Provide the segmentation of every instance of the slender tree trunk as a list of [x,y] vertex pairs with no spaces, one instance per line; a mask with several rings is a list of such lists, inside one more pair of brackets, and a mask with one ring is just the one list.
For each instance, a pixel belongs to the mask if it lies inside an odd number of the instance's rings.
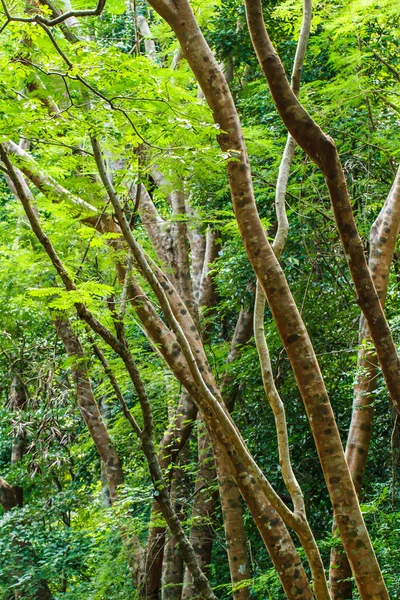
[[[218,490],[215,488],[216,480],[216,474],[211,443],[204,425],[200,420],[198,428],[198,467],[195,488],[194,502],[192,514],[192,523],[190,533],[190,540],[196,553],[199,564],[204,573],[208,576],[209,568],[211,561],[212,550],[214,534],[213,530],[214,518],[216,507]],[[187,569],[185,575],[182,593],[182,600],[188,600],[194,596],[194,590],[191,576]]]
[[[176,34],[186,57],[202,89],[217,122],[223,132],[219,137],[220,146],[232,159],[227,161],[227,167],[232,199],[239,228],[250,262],[254,269],[269,303],[276,324],[292,365],[307,411],[341,536],[362,598],[388,599],[388,594],[362,516],[333,413],[315,354],[309,337],[294,301],[281,268],[268,241],[257,213],[247,153],[239,120],[229,88],[200,30],[187,0],[150,0],[150,3],[161,16],[166,19]],[[397,373],[397,353],[395,368]]]
[[290,86],[279,58],[269,38],[263,18],[261,0],[246,0],[246,10],[250,34],[259,61],[267,80],[276,106],[286,126],[293,137],[320,169],[324,176],[329,192],[339,234],[357,294],[357,301],[366,319],[388,389],[396,408],[400,413],[400,362],[394,342],[365,259],[363,244],[358,233],[352,210],[345,177],[337,149],[332,139],[322,131],[303,108]]
[[222,453],[218,453],[218,447],[214,445],[214,453],[215,453],[221,503],[230,573],[233,590],[233,596],[234,600],[249,600],[249,587],[245,586],[235,589],[235,586],[243,581],[250,580],[251,574],[246,541],[246,534],[244,526],[242,503],[239,489],[232,477],[229,467]]
[[[192,425],[196,418],[198,410],[185,390],[182,394],[177,413],[160,443],[159,452],[159,458],[161,467],[164,471],[171,463],[175,463],[181,450],[184,446],[189,436],[192,429]],[[151,511],[151,516],[149,534],[146,550],[146,562],[145,573],[146,589],[145,593],[147,598],[158,597],[162,577],[163,563],[163,556],[167,529],[165,524],[160,523],[160,507],[158,501],[153,501]],[[169,476],[173,479],[174,475],[174,469]]]
[[74,363],[72,367],[73,378],[75,382],[79,407],[84,420],[105,468],[110,495],[110,499],[112,503],[117,499],[117,487],[122,484],[124,480],[123,472],[120,460],[110,438],[106,427],[101,416],[97,403],[94,397],[87,369],[86,359],[81,345],[77,335],[73,330],[69,321],[64,318],[57,318],[55,321],[55,327],[65,347],[68,356],[74,359]]
[[[345,452],[357,494],[360,494],[364,479],[371,437],[374,410],[373,405],[375,399],[374,394],[377,388],[378,368],[378,360],[364,315],[360,317],[359,338],[359,348],[357,362],[357,372],[354,393],[352,416]],[[390,267],[400,227],[400,168],[396,176],[394,183],[378,217],[371,228],[370,237],[370,245],[369,266],[380,301],[384,306],[386,297]],[[350,565],[343,549],[334,548],[331,553],[330,576],[331,593],[334,600],[347,600],[353,597]],[[335,521],[332,529],[335,534],[337,527]]]
[[[165,546],[162,576],[162,600],[181,600],[182,589],[184,574],[184,563],[178,548],[176,538],[172,535]],[[189,449],[186,444],[179,456],[178,466],[174,470],[171,486],[171,499],[174,503],[175,510],[182,523],[187,517],[184,500],[188,497],[188,485],[186,473],[182,468],[189,460]]]

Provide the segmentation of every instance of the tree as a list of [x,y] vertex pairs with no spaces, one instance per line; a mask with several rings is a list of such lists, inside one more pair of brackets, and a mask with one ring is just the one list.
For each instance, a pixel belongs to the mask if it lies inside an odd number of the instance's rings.
[[[345,455],[330,398],[342,366],[338,357],[329,367],[316,359],[323,338],[316,337],[317,353],[311,341],[319,327],[318,310],[326,316],[327,302],[316,290],[334,289],[335,307],[328,339],[342,320],[354,358],[356,306],[323,188],[326,180],[340,238],[365,320],[360,334],[359,367],[373,342],[393,404],[398,405],[398,358],[393,335],[377,295],[385,288],[373,283],[374,264],[387,277],[397,236],[397,182],[385,204],[375,230],[384,228],[391,242],[378,235],[378,244],[389,252],[382,257],[371,240],[371,259],[368,271],[338,150],[296,99],[307,34],[301,35],[291,86],[266,31],[261,3],[246,3],[248,26],[255,52],[247,36],[244,9],[232,1],[217,9],[199,1],[194,14],[188,1],[151,0],[153,12],[140,3],[128,7],[111,4],[81,11],[44,3],[21,11],[3,6],[5,46],[1,57],[6,69],[2,109],[5,115],[0,149],[7,223],[22,269],[12,268],[14,256],[6,255],[3,279],[18,282],[18,291],[6,292],[17,313],[25,306],[39,317],[54,342],[53,365],[67,355],[65,366],[51,367],[50,387],[29,376],[22,473],[34,450],[33,438],[47,431],[47,397],[67,416],[69,408],[56,397],[64,385],[68,399],[75,395],[91,441],[102,462],[112,508],[95,509],[94,488],[86,500],[91,519],[101,524],[109,513],[125,549],[119,564],[128,564],[134,587],[142,598],[219,598],[214,562],[219,550],[214,540],[226,540],[232,594],[246,600],[252,587],[246,537],[253,544],[256,526],[275,570],[268,572],[290,598],[349,598],[349,570],[337,570],[333,554],[329,590],[325,572],[328,544],[336,546],[336,525],[330,542],[320,543],[330,526],[330,505],[307,499],[314,478],[323,484],[316,466],[310,475],[296,475],[299,452],[292,441],[297,437],[313,454],[302,410],[281,400],[289,394],[303,400],[342,543],[361,599],[390,597],[358,503],[354,465],[347,462],[354,446],[351,436]],[[289,497],[264,457],[277,451],[276,443],[256,444],[259,428],[246,421],[242,397],[251,404],[262,389],[260,373],[276,419],[280,466]],[[315,72],[305,77],[304,96],[321,80],[320,107],[334,75],[315,65],[315,48],[335,52],[330,30],[323,27],[311,36],[311,63]],[[306,205],[309,216],[322,229],[303,243],[302,220],[289,210],[293,240],[279,262],[287,231],[285,197]],[[77,464],[68,460],[55,470],[52,465],[43,495],[74,493]],[[79,575],[65,560],[60,581],[49,567],[49,590],[79,595]],[[286,125],[290,133],[281,168],[277,198],[278,235],[273,247],[268,239],[275,216],[267,202],[280,160]],[[281,3],[270,28],[290,69],[293,53],[278,41],[291,12]],[[55,438],[54,445],[82,455],[76,420]],[[382,197],[395,163],[391,147],[380,151],[383,165],[375,165]],[[381,57],[382,50],[370,32],[355,43],[351,29],[341,38],[361,56],[364,47]],[[367,107],[373,134],[385,123],[387,104]],[[269,319],[265,328],[263,294],[290,363],[286,363]],[[296,283],[294,256],[300,254],[311,270]],[[91,583],[102,569],[86,556],[81,558]],[[283,126],[257,71],[255,53],[265,74]],[[106,420],[100,413],[104,395],[117,400]],[[232,25],[247,51],[238,57],[234,35],[223,37]],[[294,160],[294,139],[321,170],[323,178],[301,152]],[[361,233],[366,234],[379,206],[370,207]],[[146,494],[146,509],[132,509],[132,498]],[[347,9],[359,10],[354,1],[339,10],[338,20],[348,18]],[[265,113],[274,125],[277,139],[261,123]],[[321,197],[317,202],[304,187],[304,176]],[[396,70],[385,57],[377,61],[395,78]],[[287,183],[292,160],[301,180]],[[309,297],[315,300],[315,312],[302,317]],[[251,324],[256,283],[254,339],[260,359],[253,346]],[[178,550],[183,560],[173,573],[170,564]],[[336,119],[352,132],[345,109]],[[306,1],[303,30],[309,28],[310,6]],[[36,508],[38,503],[36,483],[28,497]],[[14,317],[4,318],[5,328],[16,330]],[[342,408],[349,399],[350,383],[340,398]],[[394,14],[389,2],[384,14],[389,24]],[[213,16],[224,22],[221,29],[211,26]],[[61,510],[72,533],[70,512]],[[39,561],[45,542],[34,548]],[[271,441],[277,435],[268,416]],[[24,353],[21,381],[28,370]],[[6,481],[16,482],[12,466]],[[219,55],[217,60],[201,29]],[[20,112],[17,98],[23,98],[24,112]],[[223,512],[218,507],[216,477]],[[33,348],[39,338],[32,327]],[[96,482],[97,469],[86,477]],[[393,303],[389,303],[389,315],[396,315]],[[28,413],[37,414],[29,427]],[[8,365],[15,365],[7,348]],[[133,451],[127,442],[135,435]],[[121,48],[112,47],[116,35]],[[355,372],[347,363],[348,378]],[[12,510],[15,520],[24,514]],[[70,369],[74,388],[66,374]]]

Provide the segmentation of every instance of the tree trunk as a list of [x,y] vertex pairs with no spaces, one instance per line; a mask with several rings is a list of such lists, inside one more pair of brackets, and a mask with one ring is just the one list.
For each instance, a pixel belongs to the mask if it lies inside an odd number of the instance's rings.
[[[211,443],[202,421],[200,421],[198,428],[198,467],[195,486],[194,504],[192,514],[192,523],[190,531],[190,540],[196,553],[199,565],[205,574],[208,575],[209,567],[211,561],[212,549],[214,534],[213,530],[214,514],[216,509],[217,491],[214,487],[216,483],[216,474]],[[188,600],[194,596],[194,590],[190,573],[186,569],[182,594],[182,600]]]
[[[175,463],[180,452],[186,443],[192,429],[192,425],[197,415],[197,408],[186,391],[183,391],[180,402],[178,406],[177,413],[160,443],[159,450],[159,458],[161,467],[164,471],[171,464]],[[157,501],[152,502],[149,534],[146,551],[145,583],[146,581],[145,597],[149,599],[154,597],[158,598],[162,576],[163,564],[163,558],[167,528],[165,524],[160,524],[160,507]],[[171,470],[170,477],[174,478],[174,470]]]
[[115,501],[117,497],[117,488],[124,482],[124,477],[120,460],[110,438],[106,427],[101,416],[97,403],[94,397],[87,369],[86,359],[78,337],[67,319],[56,318],[55,323],[55,327],[65,347],[68,356],[74,359],[74,363],[72,367],[73,378],[75,382],[79,407],[84,420],[105,468],[111,503]]
[[[373,405],[375,399],[374,394],[377,388],[378,368],[378,360],[368,328],[365,318],[362,314],[360,320],[356,383],[355,383],[352,415],[345,453],[357,494],[360,494],[364,479],[371,436],[374,410]],[[370,245],[369,266],[380,301],[384,307],[386,297],[390,267],[400,227],[400,168],[396,176],[394,183],[378,217],[371,228],[370,237]],[[353,597],[352,591],[351,570],[346,554],[339,548],[334,548],[331,553],[330,576],[331,593],[334,600],[347,600]],[[335,535],[337,527],[334,521],[333,530]]]
[[366,319],[388,389],[394,404],[400,414],[400,362],[394,342],[365,259],[363,244],[358,233],[352,210],[345,177],[337,149],[332,139],[322,131],[303,108],[290,86],[279,58],[269,38],[263,18],[261,0],[246,0],[246,10],[250,34],[259,61],[267,80],[276,106],[286,126],[293,137],[320,169],[324,176],[329,192],[339,234],[357,294],[357,301]]
[[[178,548],[176,538],[171,536],[166,545],[164,551],[164,558],[162,576],[162,600],[181,600],[182,589],[184,574],[184,563]],[[189,457],[189,450],[186,444],[179,456],[178,466],[173,470],[171,488],[171,499],[174,503],[175,510],[182,523],[188,515],[186,515],[185,504],[181,501],[188,496],[187,476],[181,466],[187,464]]]
[[232,199],[240,232],[251,264],[256,273],[270,306],[276,324],[292,365],[301,394],[305,404],[340,532],[361,596],[365,600],[372,598],[383,600],[389,597],[364,523],[332,410],[316,357],[312,345],[281,268],[268,241],[257,213],[247,153],[239,120],[229,88],[200,30],[187,0],[150,0],[150,3],[161,16],[166,19],[176,34],[186,57],[202,89],[217,122],[223,132],[219,137],[221,148],[232,158],[226,162]]
[[225,533],[230,574],[233,588],[233,596],[234,600],[249,600],[249,586],[240,586],[239,589],[235,589],[235,585],[250,579],[251,575],[246,542],[246,533],[244,527],[243,512],[240,493],[238,487],[232,477],[229,466],[224,458],[223,454],[218,452],[218,447],[215,445],[215,453],[220,495]]

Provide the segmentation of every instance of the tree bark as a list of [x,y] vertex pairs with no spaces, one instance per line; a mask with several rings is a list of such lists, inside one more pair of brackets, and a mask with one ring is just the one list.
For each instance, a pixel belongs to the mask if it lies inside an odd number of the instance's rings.
[[76,386],[78,404],[83,418],[105,468],[111,503],[115,502],[118,496],[117,489],[124,481],[124,476],[120,460],[110,438],[93,393],[87,369],[86,359],[81,344],[77,335],[73,330],[69,321],[64,318],[56,318],[54,322],[57,331],[65,347],[68,356],[74,359],[74,363],[72,367],[73,378]]
[[[198,433],[198,467],[195,486],[194,497],[194,502],[192,514],[192,522],[190,532],[190,540],[196,553],[199,564],[204,573],[208,576],[209,568],[211,561],[212,550],[214,535],[213,531],[214,515],[216,508],[218,490],[214,488],[216,481],[216,474],[214,460],[211,443],[203,422],[199,420]],[[194,596],[194,591],[192,579],[188,570],[185,574],[182,593],[182,600],[188,600]]]
[[[178,547],[176,538],[172,535],[165,545],[162,578],[162,600],[181,600],[182,588],[184,573],[184,563]],[[182,467],[188,463],[189,459],[189,449],[186,444],[179,456],[178,464],[175,468],[171,478],[171,499],[174,503],[175,510],[181,522],[184,522],[187,516],[184,499],[188,496],[188,486],[187,477]]]
[[251,574],[246,541],[246,534],[244,526],[242,503],[239,489],[232,477],[229,467],[229,463],[225,460],[224,455],[218,451],[218,446],[214,444],[214,452],[216,459],[216,463],[223,520],[224,524],[228,560],[233,591],[232,593],[234,600],[248,600],[250,596],[249,591],[249,587],[243,584],[237,588],[237,584],[250,580]]
[[[375,399],[374,394],[377,388],[378,368],[378,360],[368,328],[365,318],[362,314],[360,318],[359,335],[359,348],[357,360],[357,372],[354,393],[352,415],[345,453],[357,494],[360,494],[364,479],[371,437],[374,411],[373,404]],[[393,257],[396,242],[400,228],[400,168],[396,175],[394,183],[378,216],[371,229],[370,240],[369,266],[380,301],[384,307],[386,297],[390,267]],[[351,575],[351,569],[345,553],[339,548],[333,548],[331,553],[330,576],[330,584],[333,600],[347,600],[353,598]],[[337,528],[334,521],[333,526],[334,535]]]
[[292,365],[309,417],[325,478],[331,498],[341,535],[362,599],[388,599],[387,591],[365,526],[344,454],[338,430],[316,357],[312,345],[281,268],[264,233],[256,208],[248,158],[238,117],[229,88],[200,30],[187,0],[149,0],[151,4],[160,15],[167,20],[177,36],[186,57],[202,89],[217,122],[223,132],[219,137],[220,146],[230,158],[227,167],[232,199],[239,228],[249,259],[266,295],[276,324]]
[[291,134],[297,142],[322,171],[328,188],[339,234],[357,294],[357,301],[366,319],[388,389],[394,404],[400,413],[400,362],[394,342],[374,285],[365,257],[362,242],[358,233],[352,210],[345,177],[339,156],[332,138],[325,134],[302,107],[290,86],[279,58],[268,36],[263,17],[261,0],[246,0],[246,10],[250,34],[260,64],[268,82],[274,101],[283,121]]

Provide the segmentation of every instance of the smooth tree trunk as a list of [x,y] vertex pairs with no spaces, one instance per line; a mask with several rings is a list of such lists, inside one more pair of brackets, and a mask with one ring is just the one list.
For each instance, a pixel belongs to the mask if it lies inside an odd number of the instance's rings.
[[[178,547],[176,538],[172,535],[165,545],[162,575],[162,600],[181,600],[184,573],[184,563]],[[183,467],[188,463],[190,457],[188,445],[185,446],[179,456],[178,465],[173,470],[171,486],[171,498],[174,503],[175,510],[181,522],[184,522],[187,517],[186,502],[189,491],[187,476]]]
[[[357,371],[354,389],[353,407],[345,454],[357,493],[360,494],[364,479],[372,431],[374,410],[373,406],[378,382],[378,360],[364,315],[360,317],[359,336],[359,347],[357,361]],[[390,267],[393,259],[394,251],[400,228],[400,168],[389,194],[378,216],[371,229],[370,236],[369,266],[380,301],[384,306],[386,298]],[[333,600],[347,600],[353,598],[353,587],[351,579],[351,569],[345,553],[339,548],[333,548],[331,553],[330,576],[330,584]],[[336,533],[336,525],[334,521],[333,530]]]
[[320,169],[326,181],[338,230],[357,295],[357,301],[366,319],[388,389],[396,409],[400,413],[400,360],[365,258],[363,245],[357,229],[350,201],[346,180],[337,149],[332,138],[325,134],[300,104],[287,79],[281,62],[269,38],[263,18],[261,0],[245,0],[249,30],[255,51],[268,83],[276,106],[284,123],[295,140]]
[[[237,112],[228,86],[201,32],[187,0],[150,0],[150,4],[172,27],[182,47],[183,52],[191,67],[200,85],[217,122],[222,130],[219,140],[221,147],[230,158],[226,161],[232,200],[239,228],[248,257],[262,287],[294,371],[299,389],[306,407],[323,471],[343,543],[353,571],[361,597],[365,600],[375,599],[379,600],[388,599],[387,590],[362,516],[331,406],[311,341],[295,303],[282,270],[267,239],[257,212],[247,152]],[[397,352],[395,365],[390,362],[397,372]],[[385,329],[385,319],[379,323]]]
[[[159,461],[163,471],[172,464],[175,464],[183,447],[184,447],[191,432],[193,423],[196,419],[197,413],[197,408],[185,390],[182,395],[175,415],[159,445]],[[161,516],[161,511],[158,503],[155,499],[152,503],[149,535],[146,548],[145,589],[144,593],[146,598],[158,597],[162,578],[164,550],[166,542],[167,527]],[[170,480],[174,478],[176,472],[173,468],[170,472]]]
[[[311,598],[311,590],[297,552],[281,517],[271,505],[271,501],[279,505],[279,499],[274,493],[243,444],[239,434],[212,394],[217,392],[214,381],[202,364],[207,362],[198,337],[193,335],[192,326],[186,314],[182,315],[182,302],[174,299],[174,295],[166,277],[161,279],[182,325],[186,324],[186,334],[191,341],[194,353],[199,353],[199,365],[208,382],[208,387],[204,387],[187,346],[187,341],[182,338],[176,326],[173,333],[164,324],[138,284],[131,280],[128,286],[129,296],[146,331],[160,350],[172,371],[201,408],[208,421],[208,425],[215,436],[229,454],[229,459],[236,482],[251,511],[289,598]],[[8,170],[13,174],[13,180],[35,233],[45,249],[67,290],[74,290],[74,286],[49,240],[44,234],[30,205],[28,196],[9,160],[4,145],[0,150]],[[77,304],[78,314],[124,359],[124,350],[83,305]],[[127,243],[138,251],[128,224],[122,213],[118,200],[113,196],[115,208]],[[175,318],[161,293],[158,297],[162,300],[165,313],[173,323]],[[101,230],[107,231],[112,223],[108,218],[101,221]],[[290,521],[290,514],[285,509],[282,514]],[[120,264],[119,270],[124,278],[124,271]],[[75,204],[75,198],[70,199]],[[41,173],[40,180],[44,181]],[[179,334],[179,345],[177,340]]]
[[[298,521],[296,532],[303,546],[310,566],[314,591],[317,598],[321,600],[330,600],[330,595],[325,574],[324,566],[306,514],[305,504],[302,491],[294,472],[291,461],[285,407],[275,383],[264,327],[264,316],[266,300],[259,283],[257,281],[254,311],[254,337],[260,363],[264,390],[274,415],[281,473],[293,505],[293,512]],[[286,212],[286,193],[291,165],[296,147],[296,143],[289,133],[280,164],[276,187],[275,202],[275,207],[277,218],[277,231],[272,246],[275,256],[279,259],[285,245],[289,229],[289,224]],[[311,27],[312,9],[311,0],[304,0],[303,20],[292,71],[292,88],[296,96],[299,92],[301,75]]]

